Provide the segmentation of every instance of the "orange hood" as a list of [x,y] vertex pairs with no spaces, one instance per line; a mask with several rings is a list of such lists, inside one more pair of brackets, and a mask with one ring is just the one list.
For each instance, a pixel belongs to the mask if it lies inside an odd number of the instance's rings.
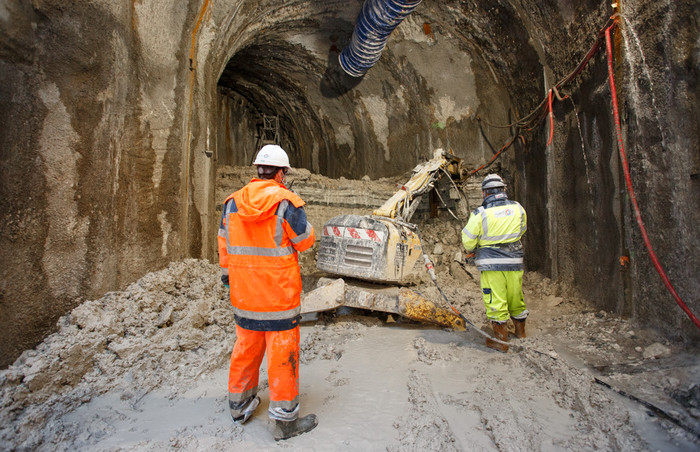
[[240,219],[246,222],[254,222],[266,220],[275,214],[275,208],[279,202],[285,199],[289,200],[295,207],[302,207],[305,203],[301,198],[289,190],[283,185],[278,183],[273,180],[264,180],[253,178],[251,182],[241,189],[229,196],[234,198]]

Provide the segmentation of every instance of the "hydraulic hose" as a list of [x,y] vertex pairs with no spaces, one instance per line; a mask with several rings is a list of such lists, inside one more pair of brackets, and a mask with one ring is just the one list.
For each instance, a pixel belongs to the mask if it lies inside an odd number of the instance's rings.
[[610,35],[611,31],[618,25],[616,20],[610,26],[605,29],[605,38],[607,54],[608,70],[612,101],[612,105],[621,162],[624,174],[626,186],[628,192],[634,209],[636,221],[649,255],[655,268],[659,274],[664,284],[672,295],[676,302],[698,328],[700,328],[700,321],[690,310],[680,297],[671,283],[660,263],[653,249],[645,228],[632,184],[629,168],[622,138],[621,123],[619,114],[614,76],[612,46]]
[[550,89],[548,95],[548,101],[549,121],[550,131],[549,138],[546,146],[550,146],[553,137],[554,129],[553,123],[554,121],[552,103],[552,89]]
[[506,150],[515,143],[518,138],[520,138],[524,145],[525,144],[525,140],[523,136],[518,134],[513,136],[511,140],[507,143],[486,163],[485,163],[476,169],[469,172],[470,177],[483,169],[487,168]]
[[[538,106],[525,116],[512,123],[503,125],[492,124],[482,119],[483,122],[491,127],[500,128],[511,128],[516,126],[524,130],[528,131],[532,130],[546,118],[549,111],[549,94],[541,102]],[[615,15],[608,20],[605,26],[599,31],[597,39],[588,52],[576,67],[576,68],[555,84],[552,88],[558,97],[558,89],[570,82],[580,74],[594,55],[600,50],[604,42],[604,31],[608,24],[614,23]]]
[[349,46],[345,47],[339,56],[339,62],[342,69],[349,75],[355,77],[361,77],[378,61],[391,33],[418,5],[423,0],[366,0],[358,17]]
[[455,308],[449,300],[437,282],[436,274],[434,268],[434,264],[425,252],[425,250],[421,236],[417,226],[413,225],[413,228],[419,239],[420,246],[423,251],[423,256],[426,269],[431,279],[449,308],[468,325],[472,327],[475,331],[488,339],[492,341],[509,347],[516,351],[522,350],[522,346],[515,344],[503,341],[492,336],[476,327],[476,325],[468,319]]

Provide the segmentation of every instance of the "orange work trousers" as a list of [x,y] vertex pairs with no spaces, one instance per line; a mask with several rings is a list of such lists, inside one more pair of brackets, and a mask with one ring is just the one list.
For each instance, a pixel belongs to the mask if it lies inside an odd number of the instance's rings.
[[282,331],[257,331],[245,329],[236,325],[236,331],[237,337],[231,357],[229,375],[229,401],[234,402],[241,402],[256,394],[259,380],[259,370],[263,357],[267,351],[268,380],[269,385],[270,411],[281,408],[286,411],[293,411],[298,406],[299,384],[299,348],[300,340],[299,327]]

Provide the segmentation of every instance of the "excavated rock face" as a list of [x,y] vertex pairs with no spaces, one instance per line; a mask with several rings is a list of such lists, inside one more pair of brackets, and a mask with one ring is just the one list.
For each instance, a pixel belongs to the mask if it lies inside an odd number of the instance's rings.
[[[579,287],[604,308],[628,315],[694,341],[699,336],[666,292],[648,259],[624,191],[612,118],[605,51],[598,52],[579,76],[560,90],[569,99],[553,102],[554,132],[550,146],[544,120],[530,130],[497,127],[525,117],[544,99],[548,88],[572,71],[591,47],[612,11],[606,1],[465,0],[422,3],[392,34],[379,62],[362,78],[352,78],[338,69],[337,56],[349,41],[362,1],[238,1],[222,2],[159,0],[122,3],[93,0],[69,5],[57,0],[30,2],[8,2],[0,7],[0,170],[0,258],[3,264],[0,291],[0,364],[5,365],[47,333],[60,315],[83,300],[124,286],[141,275],[187,256],[215,258],[216,210],[215,179],[218,166],[249,166],[259,145],[265,116],[279,118],[276,138],[288,151],[295,166],[326,177],[356,179],[400,176],[439,147],[451,149],[472,169],[482,165],[516,133],[524,134],[490,169],[505,175],[511,195],[528,209],[530,224],[526,242],[528,267]],[[615,39],[616,77],[632,178],[651,240],[680,295],[697,312],[700,196],[697,111],[698,51],[695,1],[622,1],[624,18]],[[620,267],[621,257],[630,257],[630,264]]]

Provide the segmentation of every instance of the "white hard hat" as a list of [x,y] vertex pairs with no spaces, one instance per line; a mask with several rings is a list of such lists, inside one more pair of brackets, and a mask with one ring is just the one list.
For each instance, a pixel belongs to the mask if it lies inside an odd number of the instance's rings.
[[496,174],[488,174],[484,179],[482,183],[482,190],[490,189],[495,188],[506,188],[502,178]]
[[271,166],[275,167],[290,168],[289,158],[287,154],[280,146],[269,144],[262,147],[258,153],[253,164],[258,165]]

